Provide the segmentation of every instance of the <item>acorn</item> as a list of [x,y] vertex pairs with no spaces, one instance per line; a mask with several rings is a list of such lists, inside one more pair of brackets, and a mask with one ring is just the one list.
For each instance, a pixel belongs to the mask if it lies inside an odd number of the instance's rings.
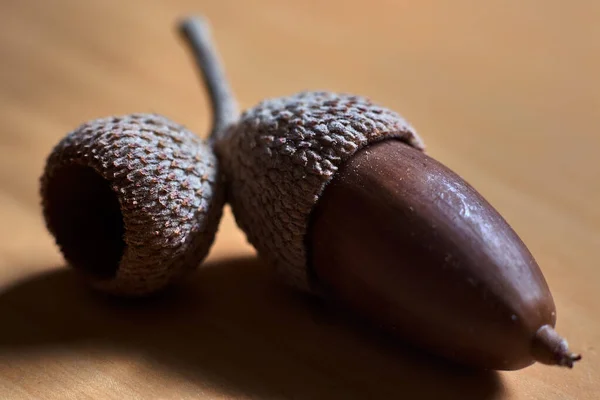
[[512,370],[523,368],[535,362],[571,367],[580,357],[569,352],[567,342],[555,332],[556,309],[547,284],[534,258],[512,228],[478,192],[456,174],[420,151],[393,139],[365,147],[342,165],[321,196],[312,213],[307,241],[311,279],[324,292],[373,321],[389,328],[394,333],[433,352],[462,363],[491,369]]
[[[400,115],[361,96],[323,92],[304,92],[293,96],[266,100],[243,113],[239,120],[222,130],[215,143],[215,148],[228,182],[228,198],[237,222],[261,257],[273,266],[294,286],[343,305],[391,334],[458,363],[482,368],[508,370],[523,368],[535,362],[571,367],[581,356],[569,352],[567,342],[555,332],[556,311],[548,286],[536,262],[522,241],[495,209],[474,189],[456,174],[423,153],[423,143],[413,128]],[[182,30],[200,34],[201,21],[190,19],[182,23]],[[188,34],[187,41],[197,54],[201,39]],[[228,88],[221,72],[222,81],[215,85]],[[220,70],[220,65],[212,65],[210,70]]]
[[[209,251],[217,230],[224,202],[224,186],[211,141],[206,142],[184,127],[160,115],[148,114],[134,114],[124,116],[103,118],[85,123],[62,139],[49,155],[41,181],[42,208],[46,223],[69,265],[81,273],[94,288],[112,294],[126,296],[139,296],[153,294],[180,280],[199,265]],[[212,138],[226,124],[238,116],[235,102],[229,102],[209,87],[213,111]],[[212,77],[209,81],[217,81],[219,77]],[[209,39],[205,32],[201,38]]]

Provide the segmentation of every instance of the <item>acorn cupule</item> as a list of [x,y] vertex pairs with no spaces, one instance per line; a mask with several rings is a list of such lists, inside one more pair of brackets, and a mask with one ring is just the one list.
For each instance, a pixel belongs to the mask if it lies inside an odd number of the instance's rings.
[[212,143],[225,127],[237,119],[238,111],[211,40],[207,22],[201,18],[189,18],[180,23],[180,33],[188,39],[202,74],[212,108],[213,120],[209,140],[205,142],[184,127],[162,116],[154,114],[134,114],[96,119],[83,124],[63,138],[49,155],[41,181],[42,207],[47,226],[68,263],[83,274],[94,288],[113,294],[127,296],[143,296],[159,291],[179,280],[201,263],[211,247],[220,220],[225,199],[225,185],[218,161],[213,151]]
[[117,295],[138,296],[152,294],[179,280],[203,260],[212,244],[221,215],[224,201],[224,189],[216,158],[210,146],[184,127],[162,116],[151,114],[131,114],[123,116],[102,118],[84,123],[61,140],[49,155],[41,181],[42,207],[47,226],[68,263],[83,274],[95,289]]

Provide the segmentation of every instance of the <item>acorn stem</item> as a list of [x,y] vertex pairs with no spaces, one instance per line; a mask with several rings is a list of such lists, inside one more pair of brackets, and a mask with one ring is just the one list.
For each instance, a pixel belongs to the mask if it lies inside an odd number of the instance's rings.
[[219,134],[227,126],[232,123],[237,119],[239,114],[236,100],[231,89],[220,61],[218,53],[212,39],[208,22],[204,18],[195,16],[183,19],[178,26],[178,30],[185,42],[191,50],[209,95],[213,112],[213,124],[210,136],[210,140],[215,140]]
[[581,360],[581,355],[573,353],[569,351],[567,341],[563,338],[549,325],[544,325],[537,331],[532,344],[532,353],[535,360],[544,364],[562,366],[572,368],[575,362]]

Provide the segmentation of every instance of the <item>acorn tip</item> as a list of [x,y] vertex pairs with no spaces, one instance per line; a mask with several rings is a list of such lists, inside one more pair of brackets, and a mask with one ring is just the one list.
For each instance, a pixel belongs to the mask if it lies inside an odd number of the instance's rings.
[[544,364],[551,365],[556,365],[566,367],[571,369],[577,361],[581,360],[582,356],[579,354],[572,353],[569,349],[567,341],[556,332],[552,326],[548,325],[544,325],[538,329],[534,338],[532,348],[532,353],[535,360]]

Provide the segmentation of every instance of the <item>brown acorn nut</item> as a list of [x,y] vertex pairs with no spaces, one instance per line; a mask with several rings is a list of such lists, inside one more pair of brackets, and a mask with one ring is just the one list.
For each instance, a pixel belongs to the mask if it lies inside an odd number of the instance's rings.
[[501,216],[470,186],[450,170],[423,154],[423,144],[412,127],[395,112],[372,103],[363,97],[323,92],[307,92],[288,97],[268,100],[243,113],[239,121],[224,129],[214,145],[228,181],[228,198],[237,221],[261,256],[280,271],[291,284],[341,303],[387,330],[432,352],[464,364],[490,369],[519,369],[536,361],[571,367],[580,357],[569,352],[565,341],[554,330],[556,315],[553,301],[541,272],[524,244]]
[[514,370],[539,362],[571,367],[579,357],[570,353],[566,342],[553,330],[556,320],[555,306],[546,282],[534,258],[517,235],[492,206],[474,189],[457,175],[422,152],[392,139],[368,147],[358,152],[342,166],[328,185],[313,211],[308,239],[314,281],[320,290],[374,322],[388,328],[392,333],[433,352],[462,363],[491,369]]
[[[198,266],[208,252],[216,234],[224,202],[224,186],[211,143],[207,143],[185,128],[159,115],[134,114],[120,117],[110,117],[87,122],[65,137],[54,149],[48,158],[41,183],[43,213],[48,227],[69,264],[86,276],[93,287],[111,294],[133,296],[148,295],[164,288]],[[215,136],[222,127],[237,117],[236,105],[231,98],[209,85],[209,92],[213,108],[213,126],[211,137]],[[202,25],[202,38],[209,40],[202,45],[208,49],[211,45],[206,25]],[[205,68],[207,82],[217,82],[219,77],[210,77],[211,69]],[[200,63],[212,63],[211,59],[199,58]]]

